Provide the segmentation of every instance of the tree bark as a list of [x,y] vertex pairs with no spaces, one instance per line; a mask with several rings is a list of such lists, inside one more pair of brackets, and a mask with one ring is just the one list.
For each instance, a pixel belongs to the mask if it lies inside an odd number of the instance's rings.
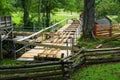
[[41,6],[42,2],[41,4],[42,0],[39,0],[38,5],[39,3],[38,8],[38,24],[40,24],[41,20]]
[[50,1],[47,0],[46,3],[46,27],[49,27],[50,23],[50,11],[51,13],[50,5]]
[[29,12],[28,1],[30,0],[22,0],[22,5],[24,12],[24,16],[23,20],[24,24],[24,28],[28,27],[29,23]]
[[84,39],[89,38],[87,39],[93,38],[94,25],[95,21],[95,0],[84,0],[84,11],[83,24],[84,22],[83,27],[83,37]]

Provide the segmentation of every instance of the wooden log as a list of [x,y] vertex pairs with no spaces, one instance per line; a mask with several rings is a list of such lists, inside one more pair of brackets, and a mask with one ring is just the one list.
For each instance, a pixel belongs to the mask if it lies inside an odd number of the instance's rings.
[[47,65],[49,66],[40,67],[36,68],[37,67],[33,68],[35,67],[31,68],[27,68],[23,69],[25,68],[19,69],[10,69],[4,70],[0,70],[0,74],[2,75],[7,74],[5,75],[11,74],[15,74],[28,73],[32,73],[41,72],[41,73],[45,72],[56,71],[60,71],[61,70],[61,66],[51,66]]
[[87,60],[86,60],[85,64],[89,65],[94,64],[99,64],[104,63],[115,62],[119,62],[120,60],[120,58],[115,59],[117,58],[113,59],[109,59],[105,60],[107,59],[103,60],[96,60],[98,61],[94,60],[95,61],[91,60],[93,61]]
[[34,33],[35,32],[20,32],[14,31],[13,34],[16,35],[30,35]]
[[103,45],[104,44],[100,44],[95,48],[101,48]]
[[119,57],[109,58],[86,58],[86,61],[94,61],[92,62],[101,61],[110,61],[114,60],[112,61],[116,60],[120,60],[120,55]]
[[77,63],[73,65],[73,67],[74,69],[80,66],[85,63],[85,58],[83,58],[85,57],[81,58],[81,60]]
[[86,57],[91,56],[98,56],[111,55],[116,55],[120,54],[120,51],[107,51],[105,52],[97,52],[93,54],[85,54]]
[[73,54],[71,58],[70,59],[70,60],[75,58],[79,55],[81,55],[81,58],[84,54],[84,50],[80,50],[77,54]]
[[92,52],[105,51],[109,51],[116,50],[120,50],[120,47],[117,47],[113,48],[107,48],[95,49],[86,49],[83,51],[88,52]]
[[5,75],[1,75],[0,78],[1,80],[6,79],[4,80],[8,79],[12,79],[10,80],[14,79],[25,78],[36,78],[47,77],[51,76],[62,75],[62,71],[56,71],[54,72],[41,73],[37,73],[25,74],[19,74]]
[[78,53],[70,55],[70,56],[60,59],[66,61],[67,61],[72,59],[78,56],[83,50],[80,50]]
[[[15,69],[26,68],[39,67],[46,66],[51,65],[49,66],[56,65],[60,65],[62,63],[59,61],[52,61],[50,62],[40,63],[32,64],[22,65],[10,66],[0,66],[0,69]],[[64,62],[64,64],[73,63],[70,61],[66,61],[68,62]]]

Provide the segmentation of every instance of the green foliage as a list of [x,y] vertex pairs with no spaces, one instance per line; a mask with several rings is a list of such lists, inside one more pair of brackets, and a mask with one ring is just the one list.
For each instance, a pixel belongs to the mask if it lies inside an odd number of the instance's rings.
[[79,70],[71,76],[72,80],[119,80],[120,78],[120,63],[113,63],[109,64],[105,64],[95,65],[89,66],[85,68],[84,67],[81,71],[81,69]]
[[120,14],[120,7],[119,3],[116,2],[112,0],[97,0],[96,3],[96,15],[97,17],[101,17],[107,15],[118,15],[119,12]]
[[0,15],[8,15],[13,11],[13,7],[12,4],[14,0],[13,1],[9,0],[0,0]]

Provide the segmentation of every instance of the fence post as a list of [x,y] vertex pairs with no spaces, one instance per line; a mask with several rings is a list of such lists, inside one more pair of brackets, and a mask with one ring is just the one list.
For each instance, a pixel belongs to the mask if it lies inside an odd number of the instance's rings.
[[71,54],[74,54],[74,38],[70,39],[72,40],[71,43],[72,51],[71,49]]
[[14,40],[13,42],[12,40],[13,44],[13,49],[14,47],[13,51],[14,55],[14,59],[16,60],[16,48]]
[[[67,47],[68,47],[68,39],[66,42]],[[69,52],[67,48],[67,55],[68,57]]]
[[[61,67],[62,71],[63,79],[65,78],[65,71],[64,60],[61,60]],[[61,58],[64,58],[64,53],[62,53],[61,56]]]
[[84,46],[82,49],[84,50],[82,52],[84,57],[83,58],[83,63],[87,62],[86,61],[85,50]]
[[0,60],[4,59],[3,58],[2,49],[2,33],[0,28]]
[[36,29],[34,21],[33,24],[33,32],[36,32]]
[[[72,66],[71,63],[68,62],[67,64],[67,61],[61,60],[61,67],[62,71],[63,75],[62,73],[63,77],[63,80],[69,80],[70,78],[70,74],[72,70]],[[62,52],[61,57],[62,58],[64,58],[64,54]]]

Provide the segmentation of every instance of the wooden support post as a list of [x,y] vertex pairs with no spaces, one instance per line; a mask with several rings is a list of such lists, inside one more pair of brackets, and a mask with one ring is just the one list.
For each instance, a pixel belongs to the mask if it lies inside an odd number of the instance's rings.
[[44,40],[44,31],[42,34],[42,43]]
[[0,29],[0,60],[4,59],[3,58],[2,49],[2,34]]
[[77,30],[75,33],[75,39],[74,37],[75,41],[74,39],[75,42],[75,46],[77,43]]
[[61,58],[64,58],[64,53],[62,53],[61,56]]
[[33,23],[33,32],[37,31],[36,30],[35,23]]
[[[63,79],[65,77],[65,73],[64,66],[64,60],[61,60],[61,66],[63,74]],[[64,53],[62,53],[61,56],[61,58],[64,58]]]
[[14,55],[14,59],[16,60],[16,51],[15,42],[13,40],[13,49],[14,47],[13,51]]
[[71,52],[71,54],[74,54],[74,38],[70,39],[72,40],[71,43],[72,47]]
[[[66,42],[67,47],[68,47],[68,39]],[[67,57],[69,53],[68,50],[68,48],[67,50]]]

